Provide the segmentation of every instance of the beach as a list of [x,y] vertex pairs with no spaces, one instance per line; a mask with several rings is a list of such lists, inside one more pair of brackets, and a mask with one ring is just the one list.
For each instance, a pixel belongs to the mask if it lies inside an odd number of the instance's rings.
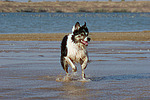
[[[1,24],[0,37],[0,100],[54,100],[126,100],[150,100],[150,60],[150,38],[149,23],[150,1],[134,1],[116,2],[82,1],[74,2],[70,1],[66,2],[62,2],[58,1],[54,2],[8,2],[0,1],[0,20]],[[87,48],[89,56],[89,62],[85,71],[86,79],[89,81],[83,81],[81,77],[81,69],[79,64],[76,64],[77,68],[77,74],[72,73],[70,66],[69,69],[69,77],[67,77],[60,63],[61,41],[65,35],[71,34],[71,28],[78,20],[82,24],[86,21],[90,32],[89,36],[91,39]]]
[[[88,47],[87,47],[89,55],[90,63],[89,61],[86,71],[85,69],[86,78],[92,80],[88,82],[83,82],[79,81],[81,78],[81,69],[79,65],[77,65],[78,71],[76,75],[71,77],[72,79],[68,81],[62,80],[58,81],[58,79],[65,77],[65,72],[61,66],[60,61],[60,46],[63,36],[69,33],[37,34],[36,33],[30,34],[0,34],[0,99],[13,100],[19,99],[22,100],[34,100],[40,99],[44,100],[51,99],[80,100],[86,99],[87,100],[101,99],[106,100],[150,100],[150,72],[149,68],[150,64],[149,60],[150,58],[150,31],[143,31],[141,32],[112,32],[90,33],[91,40]],[[69,74],[71,75],[71,68],[69,68]]]
[[[91,40],[94,41],[150,41],[150,31],[142,31],[140,32],[104,32],[90,33],[89,37],[91,37]],[[0,34],[0,41],[61,41],[64,36],[70,34],[68,33],[46,33],[48,34],[44,33],[34,33],[30,34]]]

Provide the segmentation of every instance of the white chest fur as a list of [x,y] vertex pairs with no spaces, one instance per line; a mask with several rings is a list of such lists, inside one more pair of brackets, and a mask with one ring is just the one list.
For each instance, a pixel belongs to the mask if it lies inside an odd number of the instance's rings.
[[71,38],[73,36],[71,35],[68,36],[67,47],[67,57],[68,57],[73,61],[78,62],[76,63],[81,62],[79,61],[87,56],[86,46],[85,46],[81,43],[74,43]]

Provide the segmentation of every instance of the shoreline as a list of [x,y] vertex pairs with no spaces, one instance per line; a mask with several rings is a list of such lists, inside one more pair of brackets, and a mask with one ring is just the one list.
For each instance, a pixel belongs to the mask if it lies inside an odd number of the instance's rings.
[[[90,37],[92,41],[150,41],[150,31],[143,31],[139,32],[93,32],[89,34],[89,38]],[[31,33],[29,34],[0,34],[0,41],[61,41],[64,36],[70,33]]]
[[16,2],[10,1],[8,2],[4,1],[0,1],[0,12],[50,12],[60,12],[58,13],[67,12],[65,13],[72,12],[97,12],[95,13],[104,12],[150,12],[150,1],[124,1],[117,2],[111,1],[113,2],[103,1],[66,1],[46,2],[47,1],[39,2]]

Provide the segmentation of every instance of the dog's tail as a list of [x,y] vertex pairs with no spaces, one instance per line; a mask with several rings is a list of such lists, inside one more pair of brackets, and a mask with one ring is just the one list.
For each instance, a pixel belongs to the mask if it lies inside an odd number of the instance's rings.
[[63,39],[61,45],[61,64],[64,70],[68,73],[68,65],[65,61],[65,58],[63,57],[67,56],[67,46],[66,48],[67,44],[68,35],[66,35]]

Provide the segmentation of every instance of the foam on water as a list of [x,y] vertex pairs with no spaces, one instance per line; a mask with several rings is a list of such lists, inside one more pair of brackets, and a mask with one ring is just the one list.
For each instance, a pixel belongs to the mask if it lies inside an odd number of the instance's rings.
[[72,82],[76,81],[83,82],[90,82],[92,80],[88,79],[82,79],[80,75],[76,73],[71,73],[73,74],[65,75],[67,76],[59,75],[56,79],[56,81],[59,82]]

